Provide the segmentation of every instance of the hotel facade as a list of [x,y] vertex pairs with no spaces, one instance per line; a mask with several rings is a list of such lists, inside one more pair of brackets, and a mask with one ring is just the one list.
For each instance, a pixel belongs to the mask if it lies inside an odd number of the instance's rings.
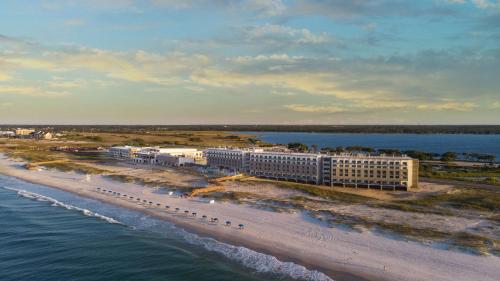
[[330,186],[359,187],[385,189],[406,189],[417,187],[418,183],[418,160],[403,156],[395,156],[355,154],[328,155],[322,154],[265,151],[261,149],[254,149],[250,150],[240,149],[212,148],[205,151],[208,166],[226,169],[254,176],[279,180],[318,184]]

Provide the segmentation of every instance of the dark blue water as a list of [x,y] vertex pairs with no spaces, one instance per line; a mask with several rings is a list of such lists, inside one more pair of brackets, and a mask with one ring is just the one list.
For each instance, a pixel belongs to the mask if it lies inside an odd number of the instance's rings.
[[272,143],[286,144],[292,142],[300,142],[309,145],[317,144],[319,147],[354,146],[365,146],[377,149],[383,148],[405,150],[416,150],[434,153],[443,153],[449,151],[461,153],[465,152],[495,155],[498,161],[500,158],[500,135],[480,135],[464,134],[460,135],[452,134],[355,134],[333,133],[314,133],[250,132],[243,132],[241,133],[256,135],[261,140]]
[[31,184],[12,178],[0,175],[0,281],[27,280],[45,280],[49,281],[66,280],[177,280],[181,281],[228,280],[256,281],[261,280],[292,280],[291,276],[312,280],[322,275],[293,264],[280,262],[273,257],[257,253],[242,247],[236,247],[188,233],[166,222],[151,218],[138,212],[123,209],[40,185]]

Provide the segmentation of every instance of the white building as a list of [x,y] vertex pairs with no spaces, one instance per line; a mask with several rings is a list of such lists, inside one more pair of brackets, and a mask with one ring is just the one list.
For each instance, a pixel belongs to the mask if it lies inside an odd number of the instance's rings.
[[209,166],[241,172],[245,172],[248,168],[248,164],[250,159],[250,152],[263,152],[263,149],[242,149],[220,148],[210,148],[205,151],[205,156],[207,159],[207,165]]
[[127,146],[116,146],[110,148],[108,153],[113,157],[116,158],[131,158],[135,157],[135,154],[141,149],[137,147]]
[[[157,164],[173,166],[178,166],[186,164],[189,162],[193,163],[197,160],[203,158],[203,152],[198,150],[194,148],[168,148],[150,147],[146,147],[148,148],[143,148],[138,151],[133,159],[134,163],[145,164]],[[175,161],[173,157],[177,157]],[[193,160],[188,160],[188,158],[191,159]]]
[[161,154],[160,154],[156,156],[156,164],[164,166],[168,166],[177,167],[181,166],[192,165],[196,163],[196,162],[195,158],[181,155]]
[[14,131],[0,131],[0,137],[14,137],[16,135]]

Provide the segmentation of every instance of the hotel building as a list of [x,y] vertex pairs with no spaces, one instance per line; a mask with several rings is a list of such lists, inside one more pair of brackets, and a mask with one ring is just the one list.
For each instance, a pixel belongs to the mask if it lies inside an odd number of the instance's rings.
[[321,180],[322,184],[333,186],[356,187],[376,188],[385,189],[406,189],[418,186],[418,161],[409,157],[403,156],[373,156],[361,154],[354,155],[346,154],[344,155],[324,155],[322,158],[322,165]]
[[328,155],[322,154],[264,151],[260,149],[249,150],[237,149],[213,148],[205,151],[208,166],[233,170],[255,176],[274,179],[326,185],[331,186],[356,187],[387,189],[406,189],[416,187],[418,183],[418,161],[405,156],[386,156],[382,155],[374,156],[359,154]]
[[321,179],[320,176],[321,154],[303,153],[266,152],[252,152],[249,157],[249,161],[246,172],[250,175],[281,180],[291,180],[301,182],[319,184]]
[[216,148],[210,148],[204,151],[207,161],[207,165],[213,167],[232,170],[238,172],[244,172],[248,169],[248,165],[250,160],[250,153],[255,152],[263,152],[263,149],[238,149]]

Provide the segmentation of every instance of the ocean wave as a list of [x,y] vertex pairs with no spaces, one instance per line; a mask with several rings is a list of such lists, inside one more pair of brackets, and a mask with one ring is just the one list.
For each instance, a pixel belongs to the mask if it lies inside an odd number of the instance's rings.
[[61,202],[53,198],[35,193],[20,189],[13,188],[9,187],[4,187],[4,189],[11,190],[17,192],[17,194],[26,198],[33,199],[39,201],[49,202],[52,203],[51,206],[58,207],[62,207],[69,210],[74,210],[78,211],[87,216],[94,217],[101,219],[110,223],[117,224],[122,224],[122,223],[110,217],[105,216],[91,211],[87,209],[81,208]]
[[249,268],[251,268],[258,272],[276,274],[289,276],[294,279],[312,281],[333,281],[330,277],[316,270],[309,270],[305,267],[291,262],[284,262],[279,260],[273,256],[257,252],[241,246],[236,246],[220,242],[211,238],[202,238],[197,235],[185,232],[184,236],[185,240],[191,244],[201,246],[209,251],[218,253],[230,259],[240,263]]
[[289,277],[297,280],[318,281],[333,281],[327,275],[315,270],[310,270],[303,266],[290,262],[284,262],[271,255],[263,254],[241,246],[236,246],[224,243],[211,238],[201,237],[197,235],[186,231],[170,223],[145,215],[129,216],[119,213],[115,214],[125,223],[119,221],[84,208],[80,208],[60,201],[51,197],[42,195],[22,189],[7,187],[3,188],[17,192],[21,196],[39,201],[45,201],[50,202],[52,206],[61,207],[71,210],[76,210],[87,216],[95,217],[106,221],[110,223],[127,225],[133,229],[146,229],[155,232],[163,233],[166,229],[162,227],[168,225],[168,231],[172,235],[176,234],[180,238],[190,244],[201,247],[205,250],[219,254],[257,272],[265,274],[274,274]]

